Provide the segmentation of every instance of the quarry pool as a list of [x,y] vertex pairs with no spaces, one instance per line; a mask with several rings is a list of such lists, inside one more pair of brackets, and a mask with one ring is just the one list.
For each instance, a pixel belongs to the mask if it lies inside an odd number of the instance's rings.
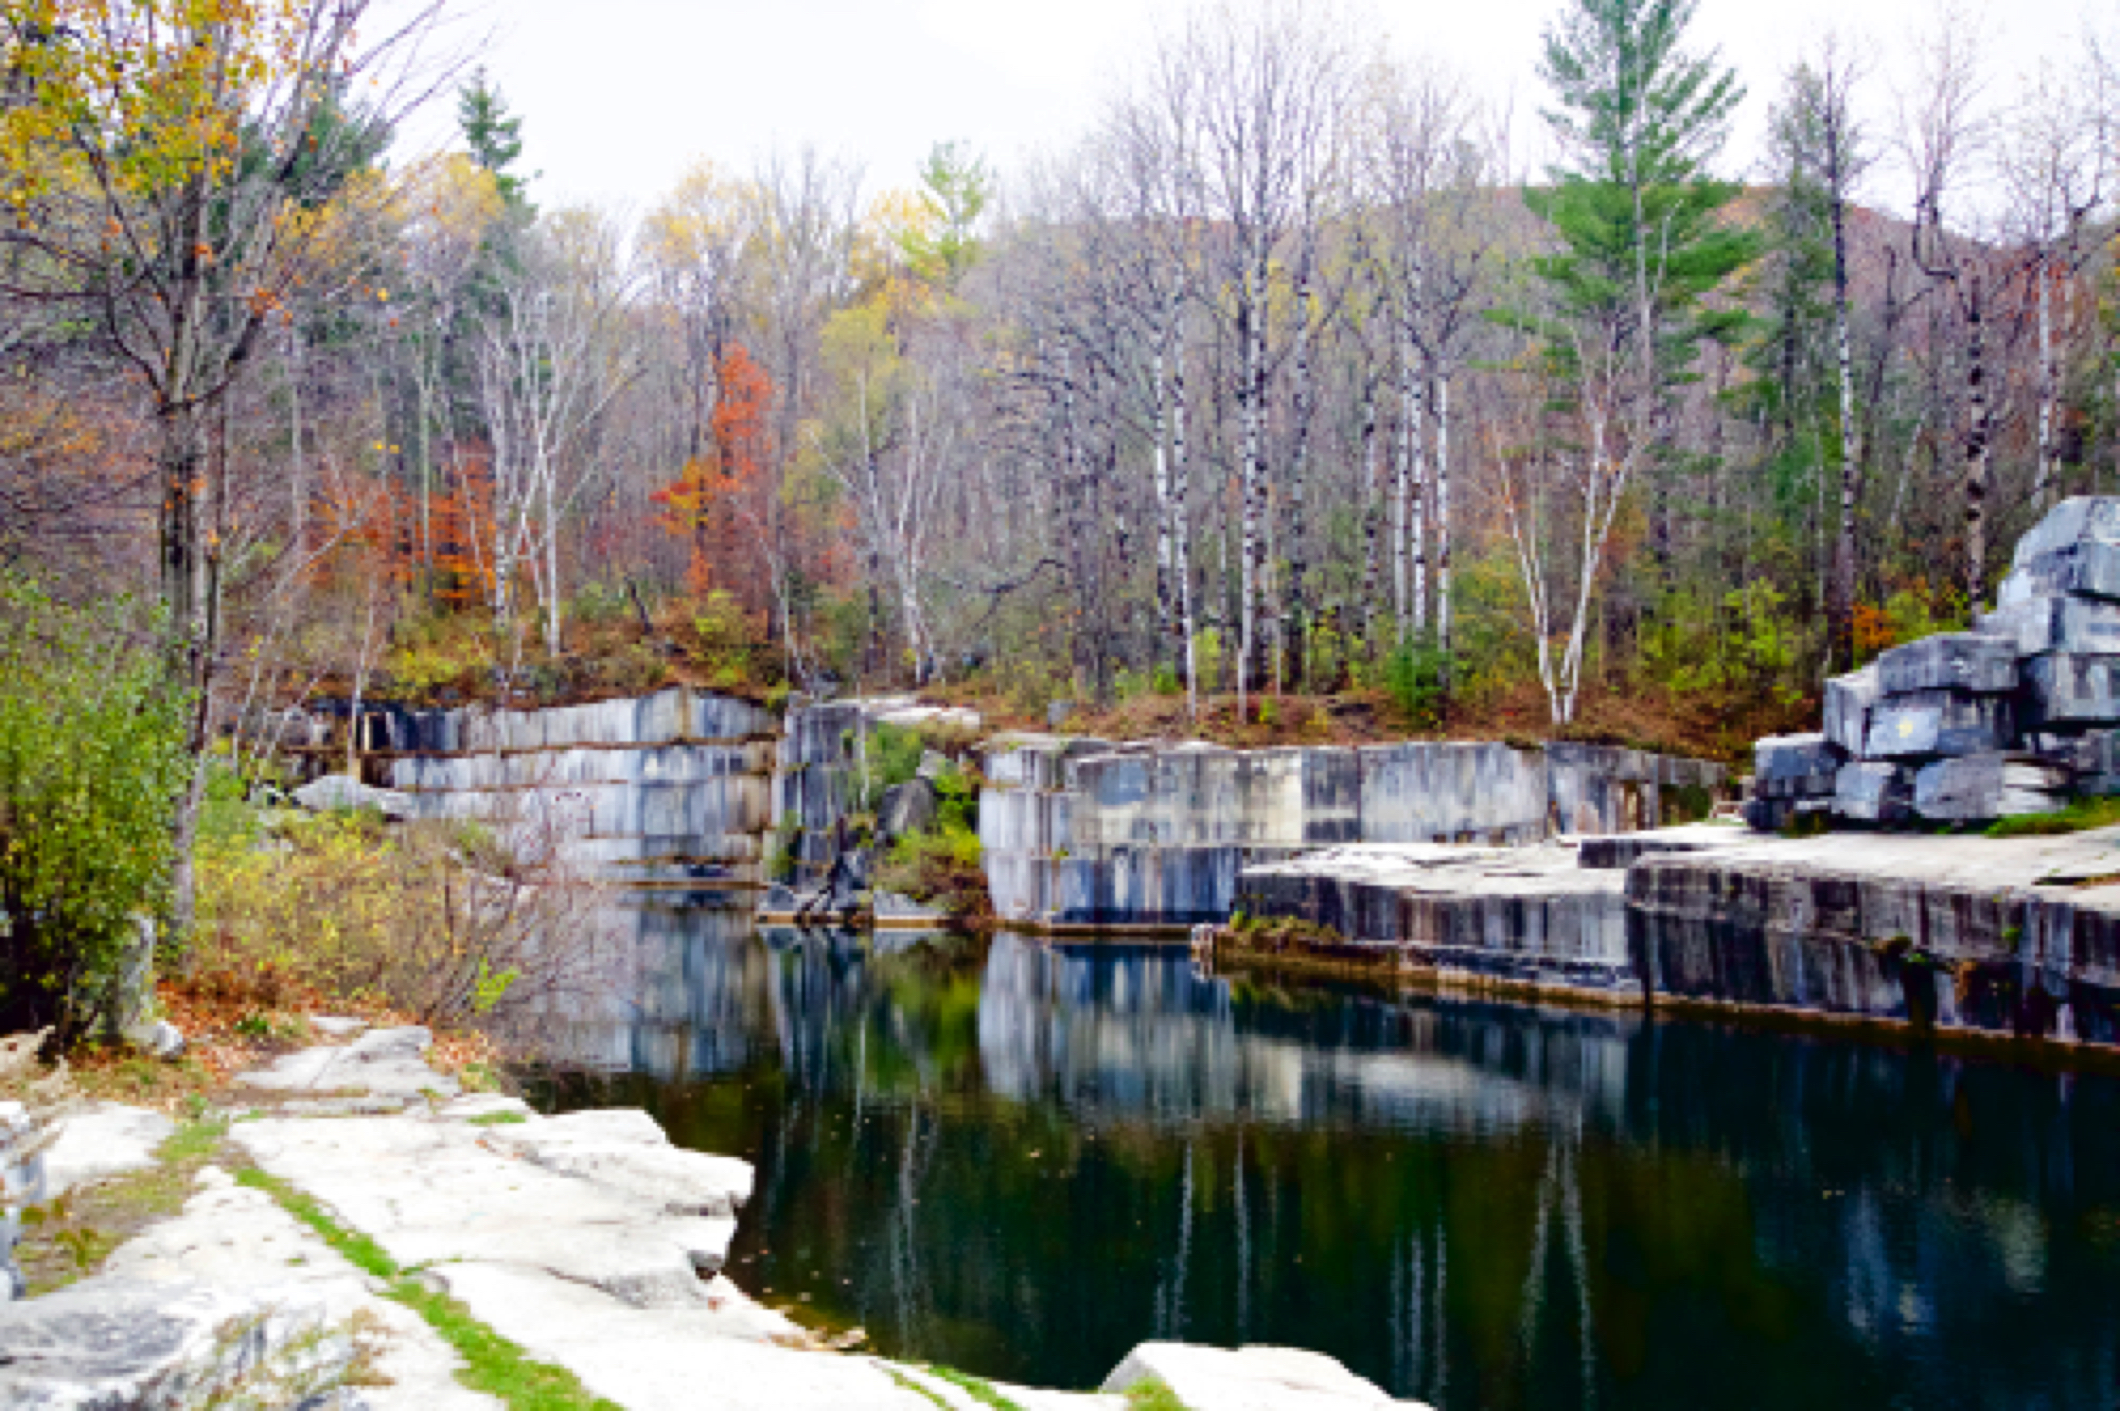
[[1006,935],[984,942],[761,933],[742,910],[653,904],[625,914],[643,955],[639,989],[621,1019],[583,1025],[583,1039],[630,1076],[565,1084],[560,1105],[646,1105],[682,1145],[749,1158],[759,1178],[729,1262],[741,1286],[835,1327],[859,1325],[881,1351],[1027,1384],[1090,1388],[1145,1338],[1285,1344],[1325,1351],[1394,1392],[1460,1411],[1529,1407],[2110,1407],[2120,1392],[2120,1080],[1861,1042],[1197,975],[1183,947],[1055,946]]

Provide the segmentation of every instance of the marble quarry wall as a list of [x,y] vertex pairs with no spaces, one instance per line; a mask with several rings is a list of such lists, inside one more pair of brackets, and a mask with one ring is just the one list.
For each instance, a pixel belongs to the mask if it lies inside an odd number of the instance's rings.
[[1370,844],[1334,848],[1248,868],[1240,875],[1238,905],[1249,919],[1305,922],[1298,953],[1415,973],[1474,988],[1503,984],[1603,1003],[1698,1005],[2107,1046],[2120,1041],[2120,886],[2108,833],[2012,839],[1871,832],[1782,840],[1728,827],[1703,827],[1519,849]]
[[1021,736],[995,742],[985,756],[979,827],[995,909],[1004,918],[1050,924],[1182,926],[1229,916],[1244,869],[1340,844],[1444,842],[1523,846],[1566,831],[1627,832],[1705,813],[1724,780],[1720,766],[1620,749],[1566,745],[1527,751],[1496,743],[1419,742],[1364,748],[1293,748],[1243,752],[1200,743],[1166,747],[1047,736]]
[[576,856],[611,881],[660,885],[757,880],[768,814],[778,717],[746,701],[673,687],[646,697],[543,710],[375,711],[356,722],[365,743],[385,751],[380,770],[415,818],[459,818],[563,829]]

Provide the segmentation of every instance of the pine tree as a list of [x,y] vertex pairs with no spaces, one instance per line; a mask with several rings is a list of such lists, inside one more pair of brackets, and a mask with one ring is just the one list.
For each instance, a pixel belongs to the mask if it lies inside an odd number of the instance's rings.
[[[1682,45],[1698,0],[1570,0],[1571,8],[1546,30],[1541,71],[1558,102],[1542,114],[1566,154],[1545,188],[1526,192],[1527,204],[1553,227],[1560,249],[1533,264],[1551,299],[1553,324],[1539,330],[1562,385],[1580,385],[1585,353],[1633,370],[1629,411],[1650,442],[1649,467],[1667,473],[1676,460],[1670,442],[1670,393],[1687,378],[1704,339],[1733,340],[1746,325],[1742,309],[1711,307],[1704,298],[1757,255],[1758,240],[1721,217],[1741,188],[1707,173],[1744,91],[1717,53],[1691,54]],[[1659,480],[1652,530],[1660,568],[1668,568],[1668,517],[1663,511],[1666,473]]]
[[521,118],[509,113],[504,96],[481,67],[459,92],[458,123],[474,161],[494,177],[497,190],[510,208],[527,209],[528,177],[514,174],[510,170],[522,155]]

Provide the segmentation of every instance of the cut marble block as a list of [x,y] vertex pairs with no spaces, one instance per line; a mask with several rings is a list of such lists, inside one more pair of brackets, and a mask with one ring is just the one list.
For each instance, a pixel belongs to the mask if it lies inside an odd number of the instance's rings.
[[2071,778],[2068,769],[2025,757],[1993,752],[1937,761],[1921,769],[1915,780],[1915,808],[1922,818],[1937,821],[1985,821],[2014,815],[2055,812],[2062,810]]
[[2024,728],[2033,729],[2048,725],[2112,724],[2120,721],[2120,657],[2063,653],[2031,658],[2023,663],[2026,688],[2023,715]]
[[1754,794],[1763,799],[1785,799],[1810,796],[1830,796],[1834,790],[1833,778],[1846,756],[1821,733],[1762,738],[1755,746]]
[[2088,542],[2040,555],[2020,564],[2005,580],[1998,591],[1998,606],[2005,608],[2040,596],[2073,595],[2104,599],[2120,599],[2120,545],[2100,542]]
[[2093,543],[2120,544],[2120,497],[2072,497],[2058,504],[2035,526],[2019,540],[2013,559],[2013,567],[2022,568],[2047,555],[2082,544]]
[[1851,820],[1880,823],[1902,822],[1913,814],[1914,776],[1908,768],[1880,762],[1858,762],[1844,767],[1837,776],[1834,813]]
[[2010,692],[2018,687],[2019,673],[2015,640],[2009,636],[1946,632],[1888,650],[1875,663],[1883,693],[1893,696],[1938,690],[1992,694]]
[[2065,765],[2074,771],[2074,791],[2080,794],[2101,795],[2120,794],[2120,730],[2092,730],[2073,737],[2041,736],[2041,754],[2055,763]]
[[1870,714],[1881,698],[1882,688],[1877,664],[1873,663],[1858,671],[1829,679],[1824,690],[1824,734],[1827,740],[1851,757],[1860,757],[1864,751]]
[[2120,652],[2120,604],[2075,597],[2039,596],[1979,616],[1980,634],[2012,637],[2021,656],[2033,656],[2058,652],[2091,654]]
[[2015,712],[2007,697],[1959,695],[1940,691],[1926,691],[1886,700],[1872,711],[1866,759],[1911,759],[1979,754],[2008,748],[2015,737]]

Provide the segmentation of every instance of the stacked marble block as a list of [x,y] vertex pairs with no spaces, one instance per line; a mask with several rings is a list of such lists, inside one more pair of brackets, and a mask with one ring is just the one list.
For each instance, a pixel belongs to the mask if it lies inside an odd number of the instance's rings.
[[2120,498],[2086,497],[2063,501],[2020,541],[1995,611],[1979,616],[1975,632],[1942,634],[1890,650],[1868,668],[1827,682],[1822,733],[1764,739],[1757,745],[1754,795],[1746,817],[1758,829],[1779,829],[1801,814],[1827,811],[1850,820],[1871,823],[1978,821],[2061,809],[2071,794],[2120,792],[2114,727],[2120,726]]
[[528,845],[559,837],[576,862],[611,881],[659,885],[754,879],[758,868],[761,835],[767,821],[775,719],[767,710],[738,699],[673,687],[644,697],[541,710],[399,712],[378,716],[376,727],[397,754],[387,769],[390,788],[403,792],[414,817],[475,819],[521,830]]

